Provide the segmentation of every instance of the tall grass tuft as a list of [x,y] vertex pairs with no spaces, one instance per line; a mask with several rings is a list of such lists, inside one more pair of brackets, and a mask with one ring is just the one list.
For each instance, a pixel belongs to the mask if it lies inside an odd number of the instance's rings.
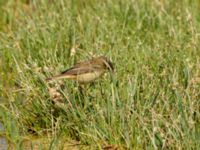
[[[171,0],[165,1],[151,0],[110,0],[106,1],[88,0],[62,0],[20,1],[8,0],[1,4],[2,15],[4,19],[0,19],[0,65],[1,69],[0,80],[0,119],[6,129],[6,135],[20,150],[24,138],[30,134],[50,138],[49,148],[54,149],[61,139],[69,138],[97,149],[111,144],[121,149],[198,149],[200,145],[200,94],[199,90],[200,76],[199,68],[200,64],[200,49],[199,44],[200,25],[199,10],[200,4],[198,0],[192,2],[188,0],[176,1]],[[77,62],[99,55],[104,55],[110,58],[114,63],[116,70],[114,77],[108,74],[91,85],[86,86],[81,94],[77,84],[71,81],[64,80],[49,84],[45,83],[45,78],[59,73]],[[72,55],[71,50],[76,52]]]

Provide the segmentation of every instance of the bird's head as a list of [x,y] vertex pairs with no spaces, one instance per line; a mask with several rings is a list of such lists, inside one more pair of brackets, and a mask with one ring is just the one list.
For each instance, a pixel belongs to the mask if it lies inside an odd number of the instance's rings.
[[113,72],[114,71],[114,67],[112,62],[106,57],[104,56],[102,56],[98,58],[102,61],[102,62],[105,68],[108,70]]

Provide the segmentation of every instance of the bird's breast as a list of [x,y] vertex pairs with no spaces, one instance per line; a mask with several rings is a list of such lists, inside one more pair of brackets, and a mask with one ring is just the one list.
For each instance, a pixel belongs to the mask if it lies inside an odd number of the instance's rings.
[[77,78],[74,80],[76,80],[80,83],[86,83],[91,82],[98,78],[99,77],[104,74],[105,71],[103,70],[101,71],[97,71],[81,74],[77,75]]

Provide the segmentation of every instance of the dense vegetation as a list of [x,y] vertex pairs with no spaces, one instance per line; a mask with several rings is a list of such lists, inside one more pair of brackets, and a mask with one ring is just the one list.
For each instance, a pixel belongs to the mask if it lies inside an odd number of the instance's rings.
[[[199,45],[200,37],[200,1],[182,0],[83,0],[33,0],[25,1],[5,0],[0,3],[0,101],[0,119],[6,129],[6,136],[18,149],[22,148],[23,138],[29,135],[47,136],[49,140],[49,148],[56,149],[60,140],[68,138],[79,142],[87,147],[100,148],[109,145],[123,149],[196,149],[200,147],[200,59],[200,49]],[[91,85],[85,86],[82,95],[78,89],[78,85],[72,81],[64,80],[49,84],[45,83],[45,78],[57,74],[77,62],[104,54],[114,62],[116,71],[113,77],[108,74]]]

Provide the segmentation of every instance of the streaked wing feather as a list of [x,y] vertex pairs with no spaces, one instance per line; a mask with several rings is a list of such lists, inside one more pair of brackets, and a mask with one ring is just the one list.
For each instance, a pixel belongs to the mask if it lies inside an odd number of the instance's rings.
[[76,66],[78,67],[75,66],[72,68],[66,70],[61,73],[63,75],[80,75],[81,74],[93,72],[97,70],[101,69],[101,66],[97,65],[93,66],[90,65],[90,66],[85,67],[81,66],[83,67],[78,66],[80,67]]

